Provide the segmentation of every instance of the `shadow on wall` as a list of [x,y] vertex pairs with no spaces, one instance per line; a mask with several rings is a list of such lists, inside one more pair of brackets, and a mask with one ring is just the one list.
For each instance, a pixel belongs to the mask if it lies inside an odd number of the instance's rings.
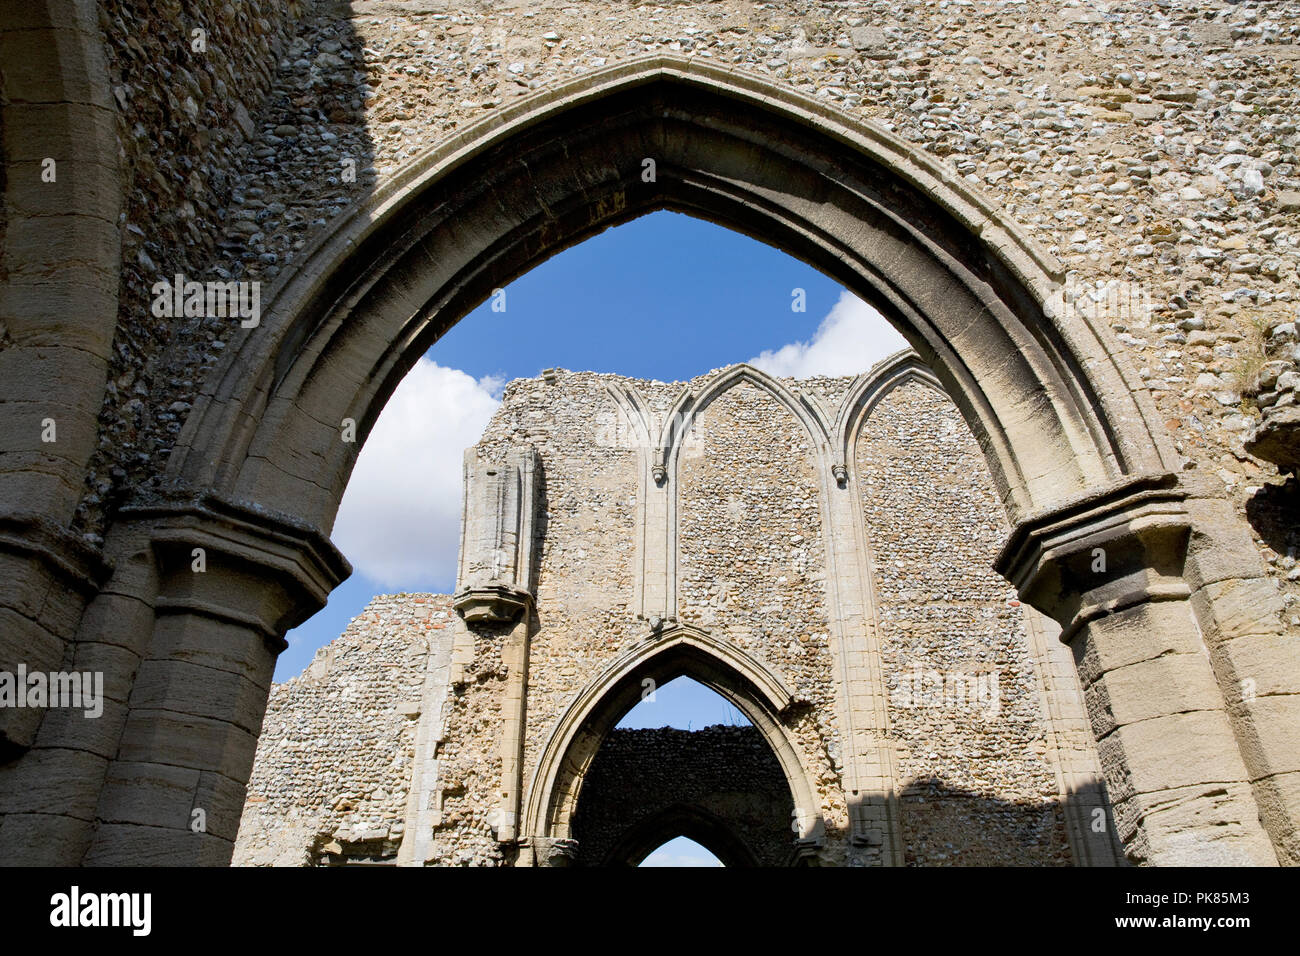
[[1247,518],[1255,531],[1270,548],[1280,556],[1294,560],[1300,557],[1300,477],[1292,475],[1280,484],[1265,484],[1246,503]]
[[668,839],[683,835],[703,845],[728,867],[788,865],[793,847],[793,800],[782,768],[762,734],[752,726],[716,725],[692,731],[670,728],[612,730],[597,753],[584,780],[573,821],[573,834],[577,841],[576,866],[635,866]]
[[[1064,803],[1058,799],[1017,801],[993,797],[949,785],[939,778],[931,777],[912,781],[902,791],[900,803],[905,866],[1076,866],[1067,838]],[[1104,824],[1114,833],[1113,819],[1107,807]]]
[[[794,865],[792,828],[793,801],[779,764],[756,728],[716,726],[692,732],[670,728],[612,731],[597,754],[584,783],[573,822],[577,866],[633,866],[668,839],[683,835],[706,847],[728,867]],[[936,777],[913,781],[903,791],[900,802],[906,866],[1070,866],[1076,863],[1066,834],[1066,805],[1058,800],[1007,800],[953,787]],[[844,836],[828,825],[827,839],[836,841]],[[1112,817],[1107,811],[1103,824],[1114,832]]]
[[137,0],[104,0],[104,15],[109,21],[109,73],[117,103],[127,182],[118,324],[101,419],[99,442],[77,516],[78,525],[97,536],[132,488],[147,488],[164,470],[167,456],[204,380],[232,338],[261,333],[260,325],[247,326],[246,308],[233,317],[227,308],[182,309],[180,314],[158,314],[159,282],[175,286],[177,276],[203,285],[240,282],[241,306],[268,307],[275,279],[338,214],[373,191],[375,147],[367,122],[370,70],[349,2],[334,0],[263,0],[233,5],[220,0],[202,0],[182,7]]

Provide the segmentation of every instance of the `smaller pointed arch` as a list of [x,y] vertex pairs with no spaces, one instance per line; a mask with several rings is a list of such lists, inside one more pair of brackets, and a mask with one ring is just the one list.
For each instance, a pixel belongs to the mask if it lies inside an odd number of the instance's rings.
[[802,425],[814,447],[814,457],[820,462],[830,448],[831,426],[820,406],[766,372],[745,362],[718,371],[696,392],[688,387],[680,394],[663,423],[657,448],[658,464],[669,474],[675,473],[683,441],[700,415],[718,398],[737,385],[748,383],[763,391],[791,413]]
[[741,838],[736,835],[722,818],[700,807],[692,805],[675,805],[649,817],[635,825],[614,845],[600,865],[613,867],[622,866],[638,866],[663,844],[677,837],[686,837],[710,852],[727,868],[756,868],[759,864],[754,854]]
[[653,414],[642,395],[630,382],[608,382],[605,389],[617,407],[625,417],[632,431],[635,442],[639,450],[643,451],[652,447],[652,443],[658,430]]
[[752,655],[696,626],[677,624],[654,632],[612,661],[573,700],[552,729],[534,770],[525,803],[523,832],[537,841],[568,839],[583,779],[607,734],[627,710],[642,698],[646,686],[661,686],[678,676],[691,676],[735,705],[766,740],[783,770],[797,814],[797,841],[804,846],[821,845],[825,830],[819,803],[804,764],[783,728],[783,722],[798,702],[782,679]]
[[842,401],[832,429],[836,473],[839,478],[839,469],[847,467],[853,460],[853,445],[861,427],[878,404],[897,387],[908,382],[916,382],[933,389],[946,398],[950,398],[938,378],[911,349],[904,349],[886,358],[855,379]]

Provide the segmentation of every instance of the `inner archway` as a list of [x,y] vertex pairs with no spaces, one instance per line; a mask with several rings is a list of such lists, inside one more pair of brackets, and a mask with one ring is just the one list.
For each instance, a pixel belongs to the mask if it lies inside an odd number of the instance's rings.
[[[735,647],[694,628],[673,627],[614,661],[574,701],[552,732],[529,787],[524,826],[539,862],[560,865],[634,865],[667,839],[681,834],[708,846],[727,866],[786,865],[815,850],[823,841],[822,803],[787,729],[800,720],[793,695],[763,665]],[[746,726],[715,726],[702,731],[614,729],[649,689],[665,686],[685,675],[720,695],[745,716]],[[627,791],[643,775],[660,776],[653,793]]]
[[786,865],[790,862],[793,803],[781,767],[761,734],[726,699],[685,675],[645,693],[606,737],[585,776],[572,831],[577,842],[576,863],[583,866],[644,866],[650,857],[658,856],[658,866],[704,866],[749,867]]

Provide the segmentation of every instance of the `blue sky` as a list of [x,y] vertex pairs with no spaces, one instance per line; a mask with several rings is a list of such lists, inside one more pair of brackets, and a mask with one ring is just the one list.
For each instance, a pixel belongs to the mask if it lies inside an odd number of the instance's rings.
[[[554,366],[668,381],[685,379],[744,360],[779,376],[854,375],[906,344],[877,312],[807,265],[740,234],[677,213],[658,212],[604,232],[550,259],[505,288],[504,312],[485,302],[451,330],[418,362],[390,399],[361,452],[331,536],[354,566],[354,574],[331,594],[327,607],[288,635],[289,646],[277,662],[276,681],[299,675],[318,649],[335,639],[375,594],[453,591],[458,537],[462,451],[477,440],[499,402],[504,383]],[[654,702],[642,702],[625,716],[619,726],[695,729],[712,724],[747,722],[726,700],[691,680],[680,679],[658,689]],[[645,866],[720,866],[705,848],[679,837],[650,854]]]
[[751,723],[735,706],[715,692],[688,677],[680,677],[655,689],[654,694],[644,698],[623,716],[617,725],[619,728],[638,729],[670,727],[686,730],[696,730],[716,724],[739,726]]
[[720,867],[724,865],[709,850],[686,837],[677,837],[662,845],[647,856],[640,866],[645,867],[671,868],[688,867]]

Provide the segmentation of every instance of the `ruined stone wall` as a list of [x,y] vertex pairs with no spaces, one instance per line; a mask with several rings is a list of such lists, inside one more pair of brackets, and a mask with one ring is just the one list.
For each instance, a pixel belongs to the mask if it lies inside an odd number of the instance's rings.
[[1027,637],[1024,612],[1011,587],[992,571],[989,558],[1009,533],[977,444],[949,399],[929,385],[909,380],[891,390],[874,408],[857,436],[856,467],[868,539],[872,549],[892,737],[898,744],[905,858],[910,865],[1060,864],[1070,859]]
[[[1066,270],[1062,326],[1086,312],[1112,328],[1121,361],[1148,389],[1183,462],[1184,484],[1193,497],[1220,493],[1250,522],[1293,637],[1300,625],[1296,487],[1249,452],[1286,460],[1269,435],[1294,434],[1297,264],[1300,248],[1300,173],[1296,162],[1300,9],[1294,4],[1189,0],[902,0],[680,3],[664,7],[615,2],[529,4],[388,0],[158,2],[95,0],[74,9],[99,15],[104,57],[71,56],[55,96],[95,107],[73,123],[48,111],[54,136],[46,140],[27,114],[22,155],[32,175],[46,143],[74,156],[62,169],[77,183],[74,214],[44,206],[27,192],[8,214],[7,240],[27,258],[23,304],[33,315],[44,284],[69,316],[102,316],[103,253],[122,239],[121,293],[106,389],[97,338],[92,361],[57,365],[57,402],[69,410],[102,409],[77,523],[53,550],[52,568],[73,553],[85,595],[98,591],[102,532],[135,533],[112,519],[120,502],[149,496],[212,364],[239,336],[264,334],[215,317],[159,320],[148,308],[150,284],[182,271],[190,277],[280,281],[329,230],[335,214],[398,176],[416,154],[544,86],[656,51],[683,54],[818,98],[928,151],[1059,257]],[[44,490],[82,481],[81,437],[65,476],[57,454],[29,455],[30,427],[13,418],[20,506],[54,515],[61,537],[67,518]],[[1272,631],[1273,606],[1245,570],[1244,624],[1228,621],[1232,577],[1212,586],[1223,640]],[[148,635],[156,588],[142,581],[101,593],[89,629],[139,611],[122,630]],[[89,747],[50,746],[48,756],[95,780],[105,762],[124,764],[120,722]],[[75,794],[58,839],[35,842],[85,848],[84,820],[103,818],[91,789]],[[1285,740],[1287,686],[1281,679],[1255,726],[1268,741]],[[43,77],[15,67],[36,32],[8,30],[5,79],[35,88]],[[65,216],[85,231],[32,242],[17,235],[19,211],[27,222]],[[60,322],[59,310],[32,325],[36,335],[67,344],[96,323]],[[47,604],[70,622],[47,628],[52,657],[81,607],[70,594]],[[1251,774],[1281,780],[1291,747],[1269,743],[1282,757],[1253,755]],[[84,168],[122,167],[126,196],[121,217],[116,196]],[[119,152],[97,146],[105,108],[115,109]],[[1251,740],[1253,716],[1229,700],[1239,740]],[[1233,652],[1214,664],[1224,688],[1246,655]],[[643,388],[651,408],[663,410],[672,394],[653,382]],[[119,636],[108,643],[144,660],[148,649]],[[5,93],[7,140],[21,113]],[[15,392],[37,387],[36,365],[28,365]],[[626,641],[613,600],[613,645]],[[206,32],[203,53],[193,47],[195,27]],[[51,41],[80,43],[80,28]],[[1273,821],[1275,839],[1295,828]]]
[[[640,496],[646,494],[646,453],[612,398],[614,386],[634,392],[662,416],[684,392],[712,395],[686,436],[674,486],[678,504],[679,623],[698,627],[754,658],[791,691],[797,705],[780,719],[827,826],[821,862],[839,865],[849,858],[839,687],[832,646],[820,445],[772,389],[786,389],[831,422],[849,397],[852,378],[772,381],[732,369],[673,384],[551,369],[541,378],[512,382],[476,450],[480,460],[503,462],[517,446],[532,446],[540,460],[541,490],[533,547],[540,549],[526,688],[523,782],[532,786],[540,755],[573,702],[614,660],[647,639],[651,625],[635,613]],[[896,745],[905,862],[915,865],[1068,864],[1074,859],[1066,836],[1049,719],[1085,720],[1076,681],[1045,706],[1043,686],[1074,676],[1069,660],[1040,662],[1027,641],[1025,611],[989,565],[1007,529],[982,454],[953,403],[937,389],[913,376],[876,400],[851,445],[865,539],[874,561],[873,589],[892,742]],[[509,626],[467,626],[453,617],[447,598],[401,596],[377,599],[303,676],[275,689],[259,751],[236,860],[296,862],[330,844],[333,855],[392,855],[409,789],[432,811],[426,863],[503,866],[514,858],[496,839],[501,807]],[[643,752],[637,743],[621,758],[606,755],[618,733],[603,743],[580,791],[574,825],[581,861],[593,859],[580,830],[596,827],[603,854],[618,836],[610,819],[592,823],[591,782]],[[425,758],[416,758],[414,722],[392,710],[414,695],[430,744]],[[429,648],[436,639],[446,660],[455,641],[457,668],[435,672]],[[794,797],[769,744],[757,737],[777,773],[785,807]],[[1095,754],[1073,756],[1070,772],[1097,775]],[[793,847],[788,805],[782,827],[781,862],[789,862]],[[359,801],[380,787],[383,805],[367,811]],[[412,763],[424,759],[427,773],[411,786]],[[643,773],[668,782],[672,770],[647,766]],[[442,674],[439,687],[423,684],[426,674]],[[658,805],[621,810],[649,815]]]
[[[616,848],[625,849],[631,839],[639,851],[654,850],[653,842],[685,834],[721,855],[719,844],[708,847],[711,825],[717,823],[749,847],[759,866],[784,866],[791,861],[790,823],[793,806],[784,776],[768,745],[753,727],[716,725],[692,731],[671,728],[614,730],[605,741],[584,782],[574,829],[579,845],[578,865],[602,865]],[[655,835],[651,841],[633,839],[648,824]],[[656,818],[674,823],[659,831],[652,825]],[[676,831],[692,825],[700,827],[684,834]]]
[[[1011,588],[990,569],[1007,529],[980,449],[951,400],[930,386],[910,380],[889,393],[873,409],[854,443],[866,539],[875,556],[876,589],[893,738],[900,748],[904,858],[911,864],[1070,863],[1039,686],[1021,609]],[[766,389],[741,378],[726,388],[701,411],[683,445],[676,485],[679,622],[704,628],[758,659],[792,689],[802,708],[786,728],[813,783],[828,830],[824,861],[839,862],[846,817],[826,588],[826,544],[815,448],[806,427]],[[726,369],[679,384],[555,370],[543,378],[513,383],[478,449],[503,459],[511,443],[532,443],[541,457],[545,491],[535,628],[529,670],[524,780],[530,780],[539,755],[566,706],[611,660],[646,636],[647,625],[627,610],[633,598],[637,482],[636,453],[613,435],[607,384],[632,388],[661,417],[685,391],[700,396]],[[459,697],[444,749],[480,781],[472,792],[451,781],[453,807],[490,800],[502,683],[477,676]],[[843,378],[780,383],[820,407],[824,419],[833,421],[854,380]],[[954,701],[913,684],[937,672],[966,696]],[[476,648],[476,667],[497,667],[500,646],[489,631]],[[481,860],[498,860],[481,808],[475,828]],[[444,840],[463,853],[465,828],[451,827]],[[1070,696],[1081,720],[1077,685]]]
[[[1300,467],[1300,371],[1293,362],[1280,359],[1264,363],[1250,385],[1250,396],[1259,412],[1259,420],[1253,424],[1247,443],[1249,453],[1276,463],[1282,472],[1296,472]],[[1289,580],[1300,578],[1300,572],[1295,571],[1293,548],[1288,548],[1285,561]],[[1273,339],[1294,339],[1295,322],[1288,333],[1283,325],[1273,329]],[[1293,541],[1292,546],[1300,545],[1300,541]]]
[[[540,553],[536,581],[535,632],[531,638],[524,776],[527,780],[548,733],[578,688],[590,681],[609,659],[642,635],[630,607],[632,590],[631,541],[637,491],[637,458],[632,447],[601,439],[616,413],[604,383],[616,377],[582,373],[563,375],[561,384],[534,379],[511,382],[478,447],[486,461],[503,461],[513,445],[527,444],[535,447],[542,461],[542,514],[538,521]],[[507,673],[500,656],[507,629],[483,629],[476,637],[465,683],[453,697],[445,743],[439,749],[443,825],[437,832],[433,851],[437,859],[479,865],[502,862],[501,850],[493,837],[489,817],[500,801],[500,704]]]
[[430,657],[448,651],[452,636],[450,597],[439,595],[407,594],[375,597],[339,638],[320,650],[302,674],[272,688],[233,858],[233,865],[313,865],[335,857],[392,861],[402,840],[426,667]]
[[[835,732],[825,716],[833,706],[824,594],[820,507],[807,436],[792,416],[763,393],[743,385],[719,398],[701,417],[682,462],[681,523],[682,592],[679,621],[709,628],[771,665],[809,705],[795,732],[802,759],[826,785],[820,794],[824,816],[842,829],[847,816],[826,747]],[[611,661],[646,637],[648,626],[632,609],[641,452],[608,392],[609,383],[627,383],[661,416],[686,387],[698,391],[712,375],[686,382],[666,383],[558,370],[547,378],[512,382],[479,447],[481,455],[503,459],[512,444],[525,442],[538,449],[545,478],[535,626],[530,652],[523,778],[530,781],[548,737],[578,690],[592,682]],[[444,747],[443,802],[445,827],[438,832],[436,855],[485,863],[501,859],[483,808],[494,805],[500,758],[488,742],[498,735],[504,672],[500,662],[501,633],[485,630],[477,641],[464,691],[456,696]],[[775,431],[785,437],[783,448],[770,441]]]

